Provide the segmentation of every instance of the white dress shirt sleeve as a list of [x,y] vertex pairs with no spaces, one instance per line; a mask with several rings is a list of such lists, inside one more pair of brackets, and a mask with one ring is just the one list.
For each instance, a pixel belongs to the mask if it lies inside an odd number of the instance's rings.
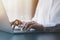
[[32,20],[37,22],[37,23],[41,24],[45,27],[55,26],[55,25],[60,23],[59,19],[60,21],[60,0],[39,0],[38,6],[37,6],[35,15]]

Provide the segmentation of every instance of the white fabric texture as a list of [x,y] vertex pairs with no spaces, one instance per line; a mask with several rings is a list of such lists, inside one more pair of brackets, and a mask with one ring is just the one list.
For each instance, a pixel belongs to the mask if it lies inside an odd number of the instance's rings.
[[60,0],[39,0],[39,2],[37,6],[35,15],[32,20],[37,22],[37,23],[41,24],[45,27],[55,26],[56,24],[60,24]]
[[[37,22],[37,23],[41,24],[45,27],[54,26],[57,24],[60,24],[60,0],[39,0],[39,2],[36,9],[35,15],[32,20]],[[3,4],[8,4],[6,5],[8,6],[3,5],[6,7],[7,7],[6,12],[7,13],[12,13],[12,15],[10,14],[8,15],[11,15],[10,19],[12,20],[17,18],[18,19],[16,15],[17,15],[16,12],[17,14],[17,10],[13,8],[16,8],[17,4],[16,5],[16,0],[10,1],[9,0],[8,3],[4,3],[4,1],[8,1],[7,0],[4,0],[3,2]],[[9,2],[11,3],[9,4],[8,5]],[[15,15],[14,17],[12,16]],[[12,10],[10,9],[12,8]],[[14,3],[13,4],[13,2],[14,2]],[[11,4],[12,4],[12,5],[11,6]],[[14,7],[12,7],[12,6],[13,6]],[[9,10],[8,11],[8,9],[9,9]],[[15,11],[14,12],[14,10],[15,10]]]

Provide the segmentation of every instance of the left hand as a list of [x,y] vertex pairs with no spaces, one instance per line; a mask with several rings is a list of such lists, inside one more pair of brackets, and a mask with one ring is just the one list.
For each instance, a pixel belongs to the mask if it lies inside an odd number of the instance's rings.
[[11,26],[13,26],[13,30],[14,30],[16,26],[23,24],[23,22],[21,22],[21,21],[16,19],[15,21],[11,22]]

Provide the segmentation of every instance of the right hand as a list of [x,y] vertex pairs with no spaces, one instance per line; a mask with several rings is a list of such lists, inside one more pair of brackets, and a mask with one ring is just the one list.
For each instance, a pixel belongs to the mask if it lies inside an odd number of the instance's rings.
[[23,30],[30,30],[32,28],[38,30],[43,30],[43,25],[36,23],[38,22],[32,21],[31,22],[27,22],[23,28]]

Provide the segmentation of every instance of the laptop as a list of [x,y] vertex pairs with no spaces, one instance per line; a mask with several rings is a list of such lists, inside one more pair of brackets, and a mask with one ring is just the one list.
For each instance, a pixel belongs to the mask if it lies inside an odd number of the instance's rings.
[[1,13],[0,16],[0,30],[11,33],[27,33],[32,31],[21,31],[21,28],[17,28],[14,30],[12,30],[12,27],[9,21],[8,17],[6,13]]

